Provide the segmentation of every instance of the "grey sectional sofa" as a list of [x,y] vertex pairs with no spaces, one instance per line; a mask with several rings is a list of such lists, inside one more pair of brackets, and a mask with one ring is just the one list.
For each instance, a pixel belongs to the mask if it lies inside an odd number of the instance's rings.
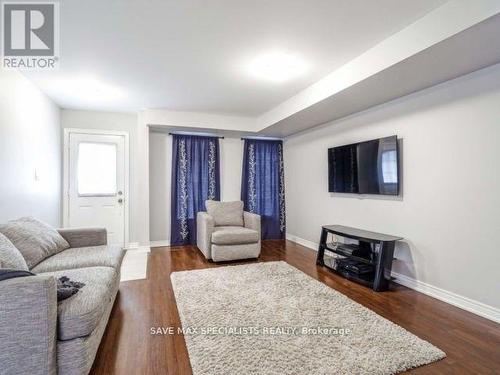
[[[0,281],[0,374],[87,374],[90,370],[110,315],[120,282],[120,269],[124,254],[121,246],[107,246],[106,229],[69,229],[57,230],[71,247],[45,259],[30,269],[36,276],[21,277]],[[73,280],[86,283],[79,292],[67,299],[58,303],[56,293],[56,278],[66,276]]]

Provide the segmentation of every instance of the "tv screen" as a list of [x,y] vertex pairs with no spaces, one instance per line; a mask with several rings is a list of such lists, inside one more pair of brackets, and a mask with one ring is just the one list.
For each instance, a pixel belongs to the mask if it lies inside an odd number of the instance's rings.
[[329,192],[342,193],[395,195],[399,195],[399,161],[397,135],[384,138],[331,148],[328,150],[329,172]]

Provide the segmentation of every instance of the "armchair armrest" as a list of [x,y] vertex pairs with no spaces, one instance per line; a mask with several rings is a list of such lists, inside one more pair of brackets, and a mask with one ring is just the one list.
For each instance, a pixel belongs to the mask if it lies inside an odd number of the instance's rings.
[[28,276],[0,281],[0,340],[2,348],[0,352],[1,374],[56,374],[57,299],[56,281],[53,276]]
[[107,245],[107,232],[105,228],[65,228],[63,229],[58,229],[58,231],[61,235],[69,244],[71,248],[75,248],[93,246]]
[[211,259],[211,238],[214,228],[215,224],[214,220],[212,216],[205,212],[197,212],[197,246],[202,252],[207,259]]
[[259,237],[261,233],[261,219],[260,215],[257,214],[244,211],[244,226],[247,228],[255,230],[259,232]]

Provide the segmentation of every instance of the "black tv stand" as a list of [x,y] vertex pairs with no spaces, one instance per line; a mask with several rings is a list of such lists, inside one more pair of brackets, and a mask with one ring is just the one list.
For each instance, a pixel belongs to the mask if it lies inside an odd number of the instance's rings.
[[[346,278],[370,287],[375,291],[383,291],[388,290],[391,277],[391,271],[395,245],[395,241],[401,240],[403,238],[339,225],[329,225],[322,227],[321,237],[316,262],[317,265],[324,266],[336,273]],[[369,265],[373,268],[373,272],[365,273],[356,273],[340,266],[339,259],[348,259],[360,264],[365,264]],[[357,240],[359,244],[346,245],[342,243],[327,243],[329,233],[346,238]],[[333,253],[341,257],[330,257],[325,261],[325,250]]]

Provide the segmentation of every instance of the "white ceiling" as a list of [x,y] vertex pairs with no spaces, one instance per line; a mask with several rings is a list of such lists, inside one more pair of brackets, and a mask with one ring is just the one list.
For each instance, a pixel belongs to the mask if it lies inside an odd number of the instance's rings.
[[[61,65],[59,71],[25,72],[26,76],[31,79],[61,107],[95,110],[134,111],[146,108],[166,108],[172,110],[207,112],[247,116],[256,116],[274,107],[442,4],[445,0],[225,0],[214,1],[198,0],[134,0],[61,0]],[[297,54],[310,64],[310,70],[301,77],[285,83],[260,81],[247,74],[244,64],[263,53],[277,50]],[[81,90],[75,81],[87,80],[108,86],[118,92],[110,97],[96,97]]]

